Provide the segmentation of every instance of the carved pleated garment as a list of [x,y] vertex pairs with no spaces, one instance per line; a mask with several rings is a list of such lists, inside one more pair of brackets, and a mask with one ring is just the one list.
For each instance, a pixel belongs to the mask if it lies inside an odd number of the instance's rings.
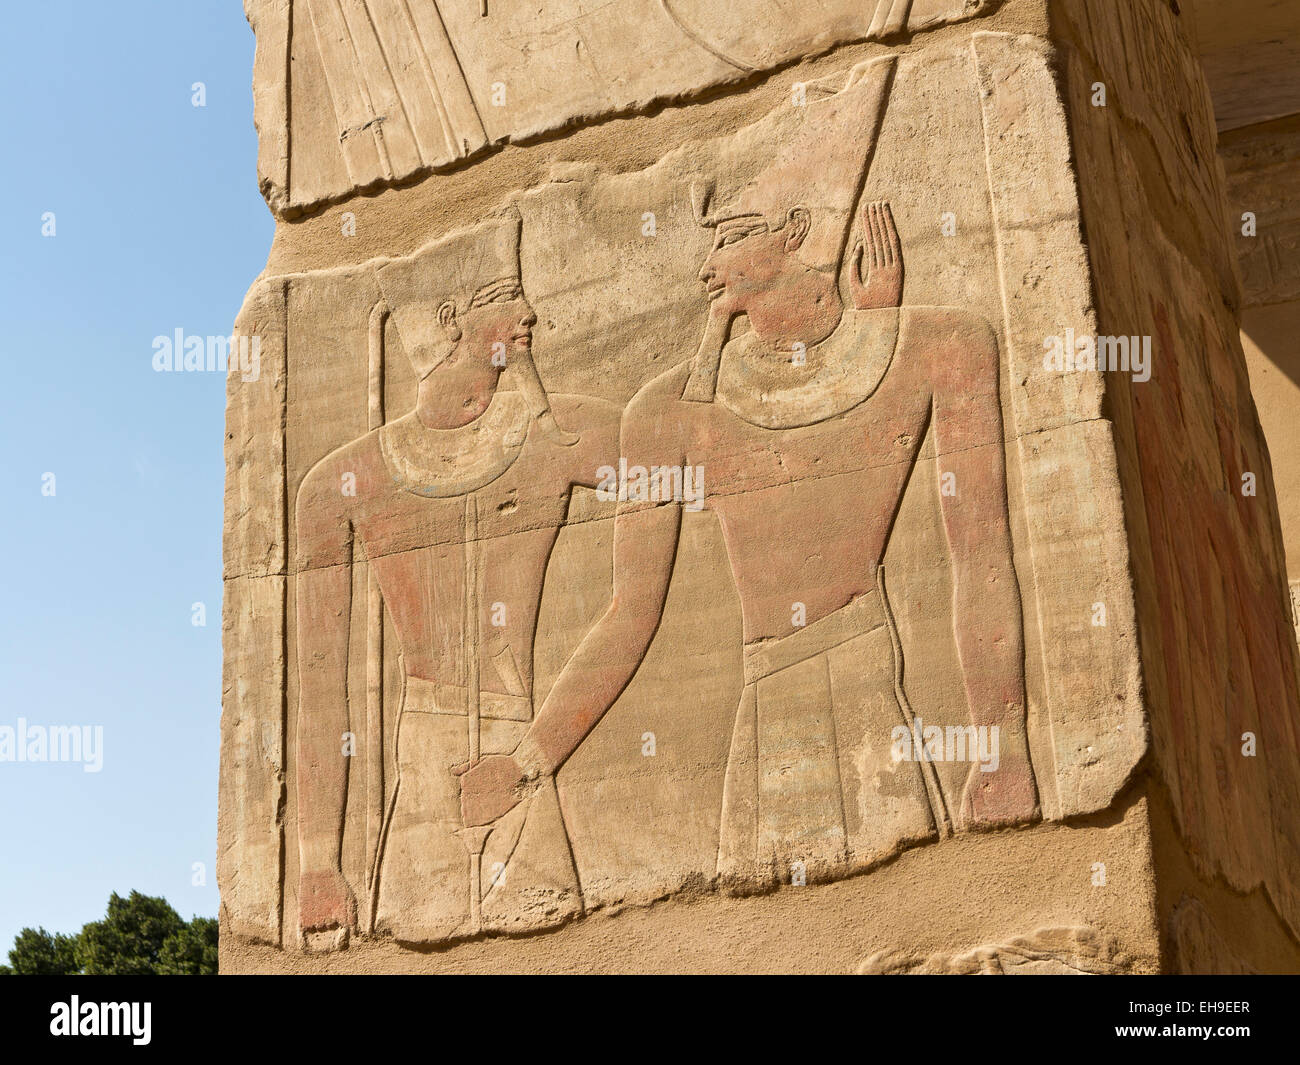
[[787,637],[748,644],[744,653],[745,685],[739,706],[725,778],[718,864],[723,882],[736,888],[792,881],[802,870],[809,881],[828,879],[868,867],[909,842],[931,838],[936,828],[919,763],[894,760],[891,751],[895,727],[907,724],[895,695],[895,664],[893,649],[878,593],[869,593]]
[[458,643],[463,651],[456,683],[406,676],[397,736],[398,779],[382,835],[376,927],[404,942],[429,943],[484,931],[523,930],[560,922],[582,912],[581,893],[553,780],[543,780],[537,790],[490,827],[481,855],[475,854],[462,827],[458,780],[451,770],[477,757],[513,752],[532,721],[533,707],[516,670],[504,668],[508,654],[488,654],[491,672],[483,672],[484,650],[492,651],[492,641],[479,630],[481,573],[477,550],[476,497],[472,491],[463,497],[467,520],[460,552],[430,549],[412,553],[416,572],[407,573],[406,589],[419,588],[429,599],[459,588],[460,611],[437,610],[439,603],[426,602],[423,616],[438,619],[438,642]]

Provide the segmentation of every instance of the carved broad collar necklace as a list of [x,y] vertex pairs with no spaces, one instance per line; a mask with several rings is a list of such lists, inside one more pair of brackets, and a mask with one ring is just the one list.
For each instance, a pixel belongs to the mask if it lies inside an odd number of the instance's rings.
[[429,498],[445,498],[465,495],[487,485],[503,474],[516,460],[526,441],[532,416],[525,398],[520,392],[497,389],[484,414],[467,425],[453,429],[431,429],[425,426],[413,412],[381,428],[379,434],[382,455],[396,484],[404,490]]
[[840,323],[830,337],[791,357],[780,373],[781,386],[773,388],[770,376],[759,369],[770,365],[776,356],[765,349],[752,331],[730,341],[724,350],[716,394],[717,400],[741,419],[767,429],[786,429],[810,425],[846,412],[869,398],[877,389],[893,358],[899,331],[899,312],[896,308],[864,311],[846,310]]

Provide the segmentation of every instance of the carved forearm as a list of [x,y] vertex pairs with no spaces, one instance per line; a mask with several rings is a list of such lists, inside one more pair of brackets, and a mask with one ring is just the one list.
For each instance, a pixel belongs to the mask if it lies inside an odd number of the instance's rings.
[[347,729],[347,652],[351,589],[350,573],[346,565],[303,573],[299,579],[298,604],[299,675],[298,742],[298,817],[302,864],[305,871],[339,867],[347,777],[347,760],[343,753],[343,735]]
[[516,753],[516,759],[527,771],[545,774],[554,773],[577,748],[617,699],[636,672],[653,636],[657,618],[628,617],[628,612],[612,605],[582,643],[563,671]]
[[673,505],[618,516],[615,531],[615,589],[609,608],[581,643],[562,672],[515,753],[516,762],[531,774],[549,774],[558,770],[618,698],[637,671],[657,629],[662,613],[672,570],[680,521],[680,506]]
[[954,565],[954,628],[969,705],[972,724],[1019,730],[1023,728],[1026,702],[1024,668],[1023,629],[1019,594],[1013,569],[1008,557],[996,563],[971,561]]

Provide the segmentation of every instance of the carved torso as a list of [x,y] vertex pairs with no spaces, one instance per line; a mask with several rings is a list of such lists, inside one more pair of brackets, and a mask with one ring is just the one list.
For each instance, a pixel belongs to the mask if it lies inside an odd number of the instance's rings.
[[718,515],[742,605],[746,642],[789,633],[793,603],[802,602],[810,623],[875,587],[875,572],[930,418],[931,392],[927,359],[909,340],[908,312],[883,311],[848,313],[831,338],[807,351],[808,378],[826,383],[823,389],[804,388],[797,383],[783,393],[742,392],[743,372],[724,361],[715,403],[680,403],[681,416],[689,424],[685,462],[705,469],[705,506]]
[[[394,624],[406,674],[443,684],[464,685],[467,675],[466,603],[476,612],[480,676],[484,689],[512,695],[530,695],[533,640],[547,561],[566,516],[572,484],[593,482],[596,452],[606,450],[599,426],[589,427],[576,446],[564,447],[538,430],[516,393],[501,393],[482,419],[481,433],[428,431],[411,415],[371,433],[324,460],[314,473],[317,494],[336,493],[345,473],[355,474],[355,497],[339,496],[338,519],[352,525],[354,557],[370,559]],[[584,399],[578,406],[606,406]],[[577,411],[565,411],[572,425]]]

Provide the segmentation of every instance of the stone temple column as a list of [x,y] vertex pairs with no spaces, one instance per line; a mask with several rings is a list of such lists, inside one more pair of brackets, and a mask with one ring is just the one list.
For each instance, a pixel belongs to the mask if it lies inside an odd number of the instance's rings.
[[268,262],[240,310],[227,413],[225,661],[219,836],[223,971],[684,971],[1036,972],[1271,971],[1300,965],[1300,706],[1279,505],[1242,351],[1236,240],[1191,13],[1170,0],[847,0],[792,9],[773,0],[626,0],[534,6],[430,0],[245,0],[257,41],[254,84],[259,184],[278,225]]

